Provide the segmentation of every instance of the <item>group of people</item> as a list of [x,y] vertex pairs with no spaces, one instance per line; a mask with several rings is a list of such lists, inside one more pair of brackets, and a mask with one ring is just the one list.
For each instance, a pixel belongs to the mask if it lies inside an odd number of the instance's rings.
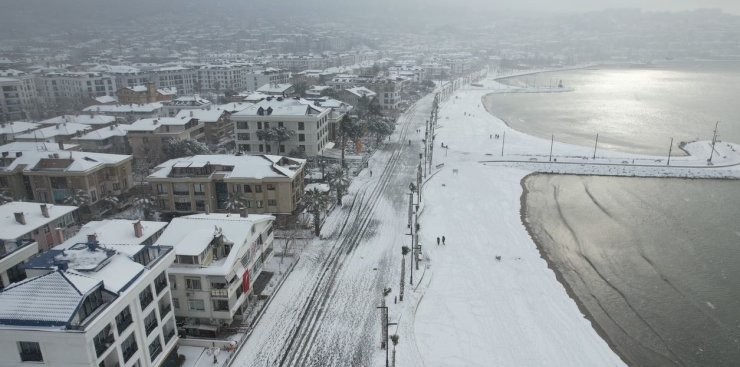
[[[445,236],[442,236],[441,239],[441,243],[442,245],[446,245],[445,240]],[[440,237],[437,237],[437,245],[440,245]]]

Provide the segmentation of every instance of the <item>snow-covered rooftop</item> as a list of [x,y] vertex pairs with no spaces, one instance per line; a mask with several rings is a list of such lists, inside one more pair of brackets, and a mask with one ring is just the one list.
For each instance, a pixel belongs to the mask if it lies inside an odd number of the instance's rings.
[[54,125],[58,124],[71,123],[89,125],[104,125],[111,124],[115,122],[115,117],[103,115],[94,115],[84,114],[82,115],[63,115],[41,121],[40,120],[40,124],[45,125]]
[[234,116],[259,116],[262,110],[263,115],[280,116],[293,116],[316,115],[321,114],[326,109],[310,104],[303,103],[299,100],[294,98],[270,97],[272,98],[265,99],[245,109],[234,114]]
[[38,129],[25,134],[17,135],[15,139],[30,140],[48,140],[58,136],[68,136],[91,129],[90,125],[83,124],[79,123],[69,122],[67,123],[59,123],[59,124]]
[[202,167],[209,165],[227,166],[232,167],[232,171],[218,171],[218,173],[223,174],[225,180],[232,180],[250,178],[254,179],[275,178],[293,178],[304,164],[305,166],[305,160],[301,159],[269,155],[244,155],[238,156],[232,155],[217,154],[213,155],[201,155],[172,159],[165,162],[157,166],[152,174],[147,179],[167,178],[171,174],[173,167],[182,168],[186,168],[192,165],[196,165]]
[[[20,238],[36,229],[46,225],[60,218],[65,215],[77,210],[77,206],[66,206],[49,204],[45,204],[48,210],[49,217],[45,217],[42,212],[40,203],[28,202],[10,202],[0,206],[0,239],[7,240],[13,240]],[[22,213],[26,224],[22,224],[17,221],[14,213]]]
[[140,104],[107,105],[96,105],[84,108],[83,112],[108,113],[114,114],[119,113],[154,113],[162,109],[163,106],[161,102],[152,102],[154,103]]
[[188,119],[193,118],[197,119],[202,122],[216,122],[222,116],[225,111],[219,108],[211,108],[209,109],[194,109],[182,110],[174,117],[181,119]]
[[0,152],[7,152],[14,157],[17,152],[35,151],[44,152],[56,152],[70,150],[76,150],[79,146],[76,144],[64,144],[60,147],[59,143],[35,142],[21,142],[16,141],[0,146]]
[[1,123],[0,126],[0,134],[16,134],[28,132],[31,130],[34,130],[42,126],[38,123],[23,121],[13,121],[15,122]]
[[346,91],[355,95],[358,97],[362,97],[364,96],[369,97],[373,97],[377,95],[376,93],[369,89],[365,87],[354,87],[346,89]]
[[[78,243],[85,243],[88,239],[88,235],[95,235],[99,244],[107,248],[111,248],[131,256],[140,250],[143,245],[153,236],[168,225],[164,222],[127,220],[123,219],[109,219],[100,221],[91,221],[84,225],[77,234],[69,238],[63,243],[55,248],[62,249],[68,248]],[[141,224],[141,236],[137,238],[134,225],[138,222]]]
[[279,94],[286,93],[291,87],[292,89],[292,84],[286,83],[281,83],[279,84],[266,84],[258,88],[257,92],[268,94]]
[[122,125],[118,126],[112,125],[111,126],[91,131],[78,137],[71,138],[73,141],[86,140],[102,140],[107,139],[111,137],[118,136],[126,136],[128,129],[128,125]]
[[160,126],[166,125],[171,126],[183,126],[188,123],[192,119],[182,116],[180,117],[163,117],[140,119],[125,128],[126,130],[131,131],[154,131]]
[[99,168],[105,165],[116,165],[132,158],[128,155],[124,155],[75,151],[60,151],[56,152],[36,151],[19,152],[21,156],[9,156],[8,161],[4,166],[0,165],[0,171],[10,172],[20,169],[27,172],[43,171],[66,172],[85,172]]

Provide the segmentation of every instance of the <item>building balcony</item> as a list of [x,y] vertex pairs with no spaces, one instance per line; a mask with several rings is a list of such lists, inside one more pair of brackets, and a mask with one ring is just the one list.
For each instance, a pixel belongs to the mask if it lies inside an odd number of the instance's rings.
[[211,289],[211,295],[212,297],[227,298],[229,297],[229,290],[227,289]]

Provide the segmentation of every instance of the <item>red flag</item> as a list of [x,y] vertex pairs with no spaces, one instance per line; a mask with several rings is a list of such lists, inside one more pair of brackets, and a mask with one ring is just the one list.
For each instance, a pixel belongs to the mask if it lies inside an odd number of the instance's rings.
[[250,288],[250,281],[249,270],[245,270],[244,274],[243,275],[243,285],[242,283],[243,292],[245,293],[249,292]]

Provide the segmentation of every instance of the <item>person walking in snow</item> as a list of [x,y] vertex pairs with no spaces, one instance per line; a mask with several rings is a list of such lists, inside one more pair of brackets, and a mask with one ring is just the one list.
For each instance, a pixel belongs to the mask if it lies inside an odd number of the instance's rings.
[[446,245],[445,242],[445,236],[442,236],[442,244],[445,245]]
[[372,178],[372,170],[370,170],[369,173]]
[[437,237],[437,245],[440,245],[440,237]]

